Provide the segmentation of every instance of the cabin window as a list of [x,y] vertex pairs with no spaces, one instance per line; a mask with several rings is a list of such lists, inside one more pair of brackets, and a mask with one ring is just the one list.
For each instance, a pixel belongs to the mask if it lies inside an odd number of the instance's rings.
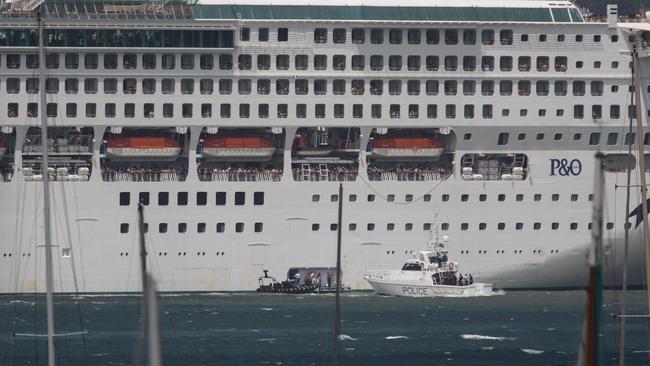
[[166,223],[160,223],[159,226],[159,233],[167,233],[168,228],[168,224]]
[[469,224],[467,223],[461,223],[461,230],[465,231],[468,230],[469,226]]
[[140,192],[139,194],[139,198],[138,202],[143,205],[149,205],[150,199],[150,197],[149,192]]
[[130,204],[130,192],[120,192],[119,199],[119,205],[122,206],[129,206]]
[[245,192],[235,192],[235,205],[244,205],[245,203]]
[[348,230],[351,231],[356,231],[357,227],[357,224],[355,223],[350,223],[348,226]]
[[263,231],[263,223],[259,222],[255,222],[257,223],[254,223],[254,232],[259,233]]
[[121,223],[120,226],[120,233],[125,234],[129,232],[129,224],[127,223]]
[[235,224],[235,229],[236,233],[242,233],[244,230],[244,223],[239,222]]
[[158,205],[161,206],[167,206],[169,203],[169,193],[167,192],[159,192],[158,195]]
[[258,31],[258,41],[263,42],[268,42],[269,40],[269,28],[259,28]]
[[264,192],[254,192],[254,205],[264,205],[264,200],[265,200],[264,196]]
[[207,192],[197,192],[196,197],[196,202],[197,206],[205,206],[207,203]]
[[365,43],[365,29],[357,28],[353,29],[352,30],[352,43],[357,44],[361,44]]
[[370,202],[374,202],[375,200],[375,195],[373,194],[369,194],[367,197],[367,201]]
[[320,227],[320,224],[316,223],[313,223],[311,227],[312,231],[319,231]]
[[185,223],[179,223],[178,226],[178,233],[186,233],[187,231],[187,224]]
[[368,223],[367,226],[367,231],[374,231],[375,229],[375,224],[373,223]]
[[288,28],[278,28],[277,33],[278,42],[287,42],[288,40]]
[[217,223],[216,226],[216,232],[219,233],[224,233],[225,231],[225,223]]

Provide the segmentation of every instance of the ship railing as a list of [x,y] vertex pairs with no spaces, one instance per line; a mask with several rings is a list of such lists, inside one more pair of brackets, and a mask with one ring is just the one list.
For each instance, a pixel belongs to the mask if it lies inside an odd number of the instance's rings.
[[451,174],[451,170],[433,170],[429,171],[407,172],[402,172],[384,171],[386,172],[374,171],[368,172],[369,180],[374,181],[421,181],[442,180],[446,180]]
[[163,182],[184,181],[187,175],[185,172],[109,172],[105,171],[101,173],[104,181],[117,182]]
[[325,175],[321,175],[320,171],[313,171],[308,174],[304,174],[299,170],[294,170],[293,175],[294,181],[307,182],[321,182],[328,181],[333,182],[350,181],[355,181],[358,174],[357,172],[329,172]]
[[199,181],[211,181],[234,182],[280,182],[282,175],[282,171],[264,172],[238,172],[215,172],[199,173]]

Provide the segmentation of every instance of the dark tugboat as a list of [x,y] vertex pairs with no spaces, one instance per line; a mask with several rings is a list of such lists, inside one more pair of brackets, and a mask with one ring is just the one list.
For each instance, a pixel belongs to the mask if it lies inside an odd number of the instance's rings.
[[[316,268],[291,268],[287,273],[287,280],[280,282],[273,277],[268,275],[268,270],[263,270],[264,276],[259,277],[259,286],[256,291],[259,293],[285,293],[294,294],[317,293],[323,293],[334,292],[335,288],[335,268],[322,267]],[[343,290],[349,290],[349,286],[342,286]]]

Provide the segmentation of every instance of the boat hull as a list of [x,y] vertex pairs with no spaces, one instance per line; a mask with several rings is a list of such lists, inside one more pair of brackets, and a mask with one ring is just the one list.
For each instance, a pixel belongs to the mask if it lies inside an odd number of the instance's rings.
[[461,286],[439,285],[427,284],[420,282],[396,282],[373,279],[367,276],[365,278],[378,295],[412,297],[464,297],[487,296],[491,295],[493,291],[493,284],[481,283],[476,283],[469,285]]
[[206,147],[203,150],[202,156],[208,159],[215,161],[219,160],[228,161],[270,161],[275,151],[275,147],[261,148],[228,148]]

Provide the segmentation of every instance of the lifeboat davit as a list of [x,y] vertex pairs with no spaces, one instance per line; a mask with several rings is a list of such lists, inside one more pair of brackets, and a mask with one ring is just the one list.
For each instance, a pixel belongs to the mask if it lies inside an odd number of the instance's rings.
[[107,140],[107,148],[106,155],[115,160],[131,160],[164,161],[171,161],[176,160],[177,156],[181,153],[181,147],[179,142],[175,139],[164,137],[151,137],[140,136],[136,137],[112,137]]
[[423,137],[375,137],[372,143],[372,156],[376,158],[389,159],[428,159],[437,160],[441,155],[443,151],[443,146],[442,141],[433,138]]
[[334,147],[328,144],[319,144],[315,146],[308,146],[306,136],[300,136],[294,140],[294,147],[295,151],[298,156],[307,157],[324,157],[329,155],[335,150]]
[[4,156],[6,152],[7,148],[7,145],[5,141],[0,139],[0,156]]
[[215,135],[206,137],[203,141],[203,157],[212,160],[237,161],[270,161],[276,149],[273,139],[257,136],[228,136],[222,137]]

